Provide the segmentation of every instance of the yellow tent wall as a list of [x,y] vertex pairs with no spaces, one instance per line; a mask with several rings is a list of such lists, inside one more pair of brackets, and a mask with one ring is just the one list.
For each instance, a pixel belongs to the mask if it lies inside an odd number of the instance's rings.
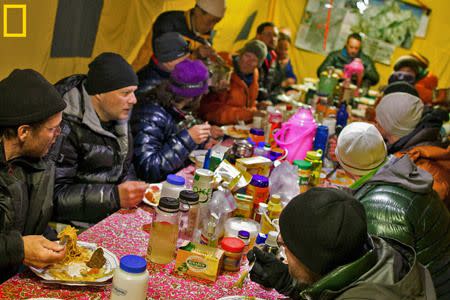
[[[3,4],[27,4],[27,38],[6,38],[0,35],[0,79],[6,76],[15,68],[32,68],[41,72],[52,82],[74,73],[85,73],[92,58],[50,58],[50,52],[57,5],[57,0],[0,0],[0,18],[3,17]],[[108,0],[104,3],[93,53],[93,57],[104,51],[110,51],[120,53],[138,69],[148,61],[149,53],[145,46],[151,38],[150,33],[151,24],[160,13],[167,10],[187,10],[195,4],[194,0]],[[258,11],[249,39],[253,38],[258,24],[265,21],[272,21],[280,27],[288,28],[294,38],[307,0],[227,0],[228,8],[225,18],[216,26],[217,34],[214,41],[215,48],[220,51],[237,51],[245,41],[234,43],[236,37],[247,18],[253,11]],[[430,69],[440,78],[439,87],[450,87],[450,20],[447,13],[450,9],[450,1],[440,0],[427,0],[423,1],[433,10],[426,38],[422,39],[416,38],[411,50],[397,48],[394,53],[393,60],[413,50],[417,50],[431,60]],[[316,69],[325,56],[300,50],[292,46],[291,56],[296,72],[300,77],[314,77]],[[385,84],[393,66],[376,64],[381,76],[380,83]],[[0,20],[1,33],[4,20]]]

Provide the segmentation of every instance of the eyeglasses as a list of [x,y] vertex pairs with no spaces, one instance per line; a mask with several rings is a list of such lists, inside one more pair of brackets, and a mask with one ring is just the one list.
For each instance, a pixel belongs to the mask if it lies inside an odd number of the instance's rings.
[[48,127],[44,126],[44,128],[45,128],[50,131],[52,131],[50,132],[54,135],[59,135],[61,132],[61,126],[59,125],[55,127]]

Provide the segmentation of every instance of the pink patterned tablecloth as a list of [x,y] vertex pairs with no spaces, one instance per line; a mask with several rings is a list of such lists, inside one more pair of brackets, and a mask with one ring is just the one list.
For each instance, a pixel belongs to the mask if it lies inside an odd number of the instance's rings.
[[[224,296],[239,295],[252,296],[265,299],[276,299],[282,296],[272,290],[265,290],[258,285],[248,280],[242,289],[231,287],[237,279],[240,273],[229,273],[221,274],[215,283],[189,277],[181,277],[173,273],[174,261],[170,264],[165,266],[149,264],[148,268],[150,276],[148,291],[148,299],[217,299]],[[145,224],[150,224],[152,216],[149,208],[143,207],[138,209],[128,210],[122,210],[112,215],[78,236],[80,240],[96,243],[116,254],[119,259],[124,255],[131,254],[145,256],[149,237],[148,233],[143,229]],[[24,299],[36,297],[44,297],[66,299],[109,299],[111,286],[110,284],[104,287],[97,288],[93,287],[73,287],[58,285],[43,285],[37,276],[28,270],[0,285],[0,299]]]

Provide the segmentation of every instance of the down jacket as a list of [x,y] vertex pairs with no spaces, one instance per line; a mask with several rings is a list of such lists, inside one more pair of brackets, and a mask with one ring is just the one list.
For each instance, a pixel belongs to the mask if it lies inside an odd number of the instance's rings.
[[59,138],[63,139],[61,146],[61,153],[56,165],[55,206],[55,219],[61,222],[76,221],[92,223],[98,222],[120,208],[120,202],[117,185],[125,181],[135,179],[134,169],[131,163],[132,153],[132,139],[129,127],[127,122],[110,123],[110,127],[103,127],[92,105],[91,100],[84,87],[85,76],[72,76],[57,83],[57,87],[67,104],[66,108],[63,113],[63,127],[68,127],[71,131],[66,135],[62,134]]
[[433,279],[438,299],[449,299],[450,295],[450,240],[450,217],[449,213],[432,188],[433,177],[425,171],[415,166],[407,155],[400,158],[393,158],[370,179],[363,184],[355,193],[355,197],[364,205],[367,214],[368,232],[373,235],[389,238],[397,240],[414,248],[417,254],[417,260],[428,268]]
[[197,148],[197,144],[193,140],[186,129],[181,128],[177,125],[183,118],[182,113],[171,108],[166,108],[156,103],[152,103],[144,100],[139,102],[134,108],[131,119],[131,126],[134,137],[134,156],[133,160],[136,172],[139,178],[148,182],[159,182],[166,179],[168,174],[175,173],[180,169],[184,167],[188,159],[189,153]]

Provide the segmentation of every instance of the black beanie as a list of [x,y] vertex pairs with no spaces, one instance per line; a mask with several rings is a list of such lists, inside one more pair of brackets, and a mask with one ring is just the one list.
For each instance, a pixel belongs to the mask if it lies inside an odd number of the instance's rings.
[[156,38],[154,44],[154,54],[157,60],[162,63],[173,61],[188,54],[189,54],[189,45],[179,33],[175,32],[167,32]]
[[28,69],[21,70],[16,68],[11,74],[0,82],[0,127],[12,127],[27,124],[31,124],[43,121],[57,113],[63,111],[66,105],[61,96],[52,84],[49,83],[44,77],[34,70]]
[[396,81],[391,83],[387,86],[383,92],[384,97],[385,96],[392,93],[401,92],[409,94],[414,96],[419,97],[419,95],[415,87],[408,83],[404,81]]
[[363,205],[351,195],[343,191],[331,188],[313,188],[308,191],[293,198],[282,212],[279,221],[282,238],[286,246],[304,265],[317,274],[323,276],[338,267],[354,261],[359,258],[365,253],[367,237],[366,217]]
[[94,95],[108,92],[120,89],[125,87],[138,85],[138,77],[128,62],[120,55],[113,53],[105,52],[96,57],[89,65],[89,73],[88,71],[85,87],[89,95]]

